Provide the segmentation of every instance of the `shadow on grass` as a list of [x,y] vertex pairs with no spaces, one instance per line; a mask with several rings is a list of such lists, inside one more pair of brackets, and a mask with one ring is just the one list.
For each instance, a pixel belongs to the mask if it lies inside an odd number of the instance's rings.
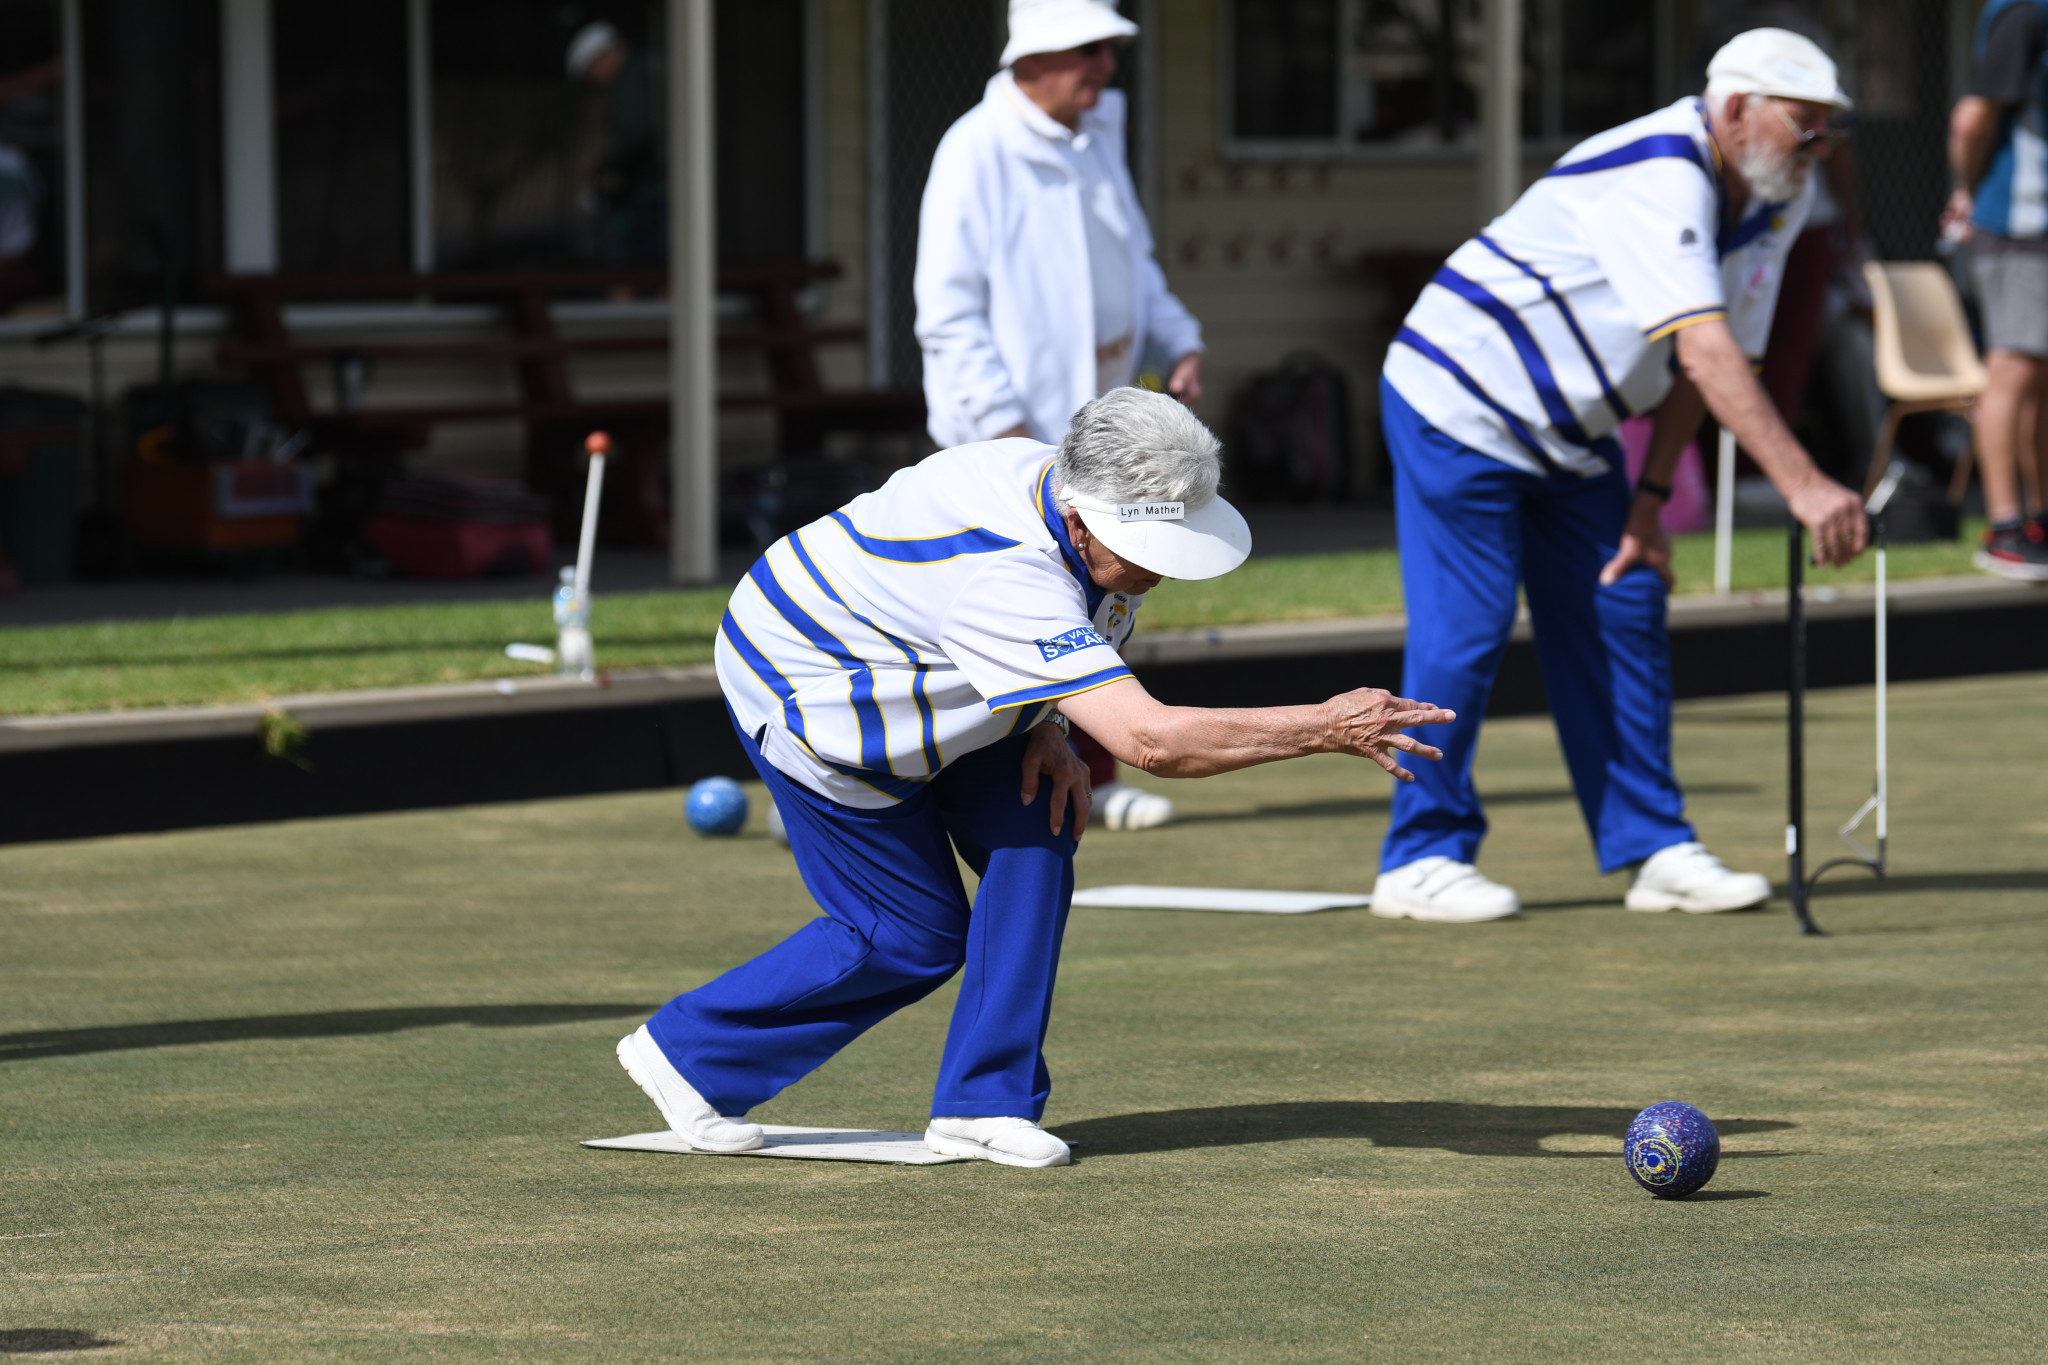
[[1830,879],[1816,885],[1813,893],[1816,897],[1880,894],[1898,894],[1933,891],[2048,890],[2048,869],[2027,869],[1986,872],[1943,872],[1875,877],[1848,868],[1830,873]]
[[[1174,823],[1183,825],[1254,820],[1273,820],[1386,813],[1391,807],[1391,796],[1373,796],[1284,805],[1263,805],[1247,811],[1206,812],[1179,816]],[[1480,794],[1486,806],[1542,805],[1571,802],[1576,798],[1570,787],[1503,790]],[[1690,784],[1686,789],[1689,796],[1754,795],[1763,790],[1755,784],[1730,783]]]
[[119,1345],[118,1340],[101,1337],[90,1331],[48,1328],[26,1328],[22,1329],[0,1329],[0,1354],[33,1354],[93,1350]]
[[458,1024],[489,1028],[530,1027],[650,1014],[657,1006],[625,1003],[486,1005],[381,1009],[165,1022],[98,1028],[35,1031],[0,1035],[0,1062],[215,1042],[363,1036]]
[[1616,894],[1587,898],[1571,898],[1540,901],[1522,901],[1523,912],[1544,912],[1589,909],[1610,909],[1622,904],[1622,895]]
[[1720,1202],[1764,1198],[1769,1197],[1769,1192],[1757,1190],[1702,1190],[1675,1202]]
[[[1621,1139],[1638,1110],[1576,1106],[1515,1106],[1416,1101],[1396,1102],[1330,1101],[1281,1103],[1160,1111],[1103,1117],[1053,1125],[1056,1132],[1088,1158],[1309,1139],[1365,1139],[1380,1147],[1439,1149],[1468,1155],[1619,1159]],[[1542,1140],[1558,1136],[1588,1136],[1614,1139],[1613,1153],[1545,1151]],[[1785,1120],[1716,1119],[1720,1134],[1770,1133],[1795,1126]],[[1731,1156],[1761,1156],[1769,1153],[1727,1153]]]

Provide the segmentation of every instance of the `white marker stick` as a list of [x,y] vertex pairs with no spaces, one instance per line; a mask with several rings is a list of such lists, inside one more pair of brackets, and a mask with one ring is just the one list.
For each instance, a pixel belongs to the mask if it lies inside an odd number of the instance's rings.
[[585,446],[590,457],[574,582],[575,595],[580,602],[588,599],[593,555],[604,470],[610,443],[607,432],[594,431],[586,439]]

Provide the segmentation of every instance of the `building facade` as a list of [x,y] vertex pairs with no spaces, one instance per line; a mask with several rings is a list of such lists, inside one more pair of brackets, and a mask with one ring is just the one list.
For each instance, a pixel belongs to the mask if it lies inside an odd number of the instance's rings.
[[[607,217],[607,159],[635,114],[619,90],[595,91],[565,74],[566,44],[589,21],[611,22],[634,57],[658,147],[668,0],[350,0],[0,0],[0,382],[91,392],[96,349],[103,396],[158,374],[163,307],[173,310],[171,365],[181,374],[219,370],[223,315],[202,288],[213,274],[380,274],[559,268],[621,260]],[[1484,0],[1123,0],[1144,34],[1125,55],[1134,165],[1171,285],[1203,321],[1211,350],[1204,416],[1224,428],[1232,398],[1252,376],[1303,350],[1329,359],[1350,378],[1360,493],[1377,486],[1375,374],[1398,315],[1435,261],[1482,223],[1476,161]],[[812,322],[843,334],[818,352],[828,387],[916,388],[909,296],[918,192],[938,135],[979,96],[1004,37],[1001,0],[718,0],[714,9],[719,263],[832,259],[842,273],[803,296]],[[1577,138],[1693,91],[1715,36],[1754,22],[1795,22],[1829,38],[1860,102],[1857,140],[1865,216],[1879,255],[1927,256],[1947,179],[1940,146],[1948,106],[1964,81],[1974,0],[1844,0],[1742,6],[1699,0],[1522,0],[1522,174],[1532,176]],[[482,402],[516,391],[507,365],[457,359],[304,369],[314,406]],[[365,295],[291,309],[293,332],[315,338],[458,340],[492,331],[490,311]],[[524,437],[518,421],[437,423],[417,461],[517,471]],[[591,335],[660,331],[666,307],[657,289],[557,303],[561,327]],[[657,352],[579,355],[571,379],[584,394],[660,395],[668,372]],[[771,459],[778,442],[773,411],[729,409],[720,418],[721,459],[731,468]],[[723,351],[719,382],[734,392],[775,382],[758,355]],[[83,319],[102,319],[95,346],[50,335]],[[728,325],[749,326],[736,300],[725,302]]]

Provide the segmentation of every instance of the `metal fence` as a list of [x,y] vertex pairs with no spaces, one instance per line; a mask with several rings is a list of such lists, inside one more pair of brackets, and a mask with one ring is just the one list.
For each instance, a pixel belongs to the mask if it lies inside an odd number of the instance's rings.
[[1932,0],[1864,0],[1848,8],[1855,23],[1845,46],[1859,108],[1853,143],[1858,194],[1866,231],[1884,259],[1923,259],[1934,255],[1939,215],[1950,187],[1944,140],[1949,110],[1966,72],[1969,23],[1977,6]]
[[1004,9],[994,0],[870,0],[870,111],[881,133],[870,153],[870,263],[874,304],[870,321],[872,381],[882,387],[915,387],[921,380],[921,358],[913,332],[912,280],[916,259],[919,205],[933,153],[947,128],[981,98],[986,81],[994,73],[1004,34]]

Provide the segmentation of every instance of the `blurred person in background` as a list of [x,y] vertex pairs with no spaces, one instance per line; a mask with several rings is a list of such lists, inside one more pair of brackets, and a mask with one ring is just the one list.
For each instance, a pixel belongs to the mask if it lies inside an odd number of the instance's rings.
[[44,195],[41,179],[24,150],[10,142],[0,141],[0,314],[6,313],[17,303],[37,292],[38,278],[30,260],[39,237],[39,218]]
[[1969,240],[1971,269],[1978,289],[1989,383],[1974,407],[1973,432],[1989,523],[1974,562],[1989,573],[2024,581],[2048,581],[2048,537],[2039,514],[2024,516],[2020,491],[2022,460],[2041,468],[2039,410],[2048,367],[2048,0],[1991,0],[1980,14],[1973,45],[1972,87],[1952,111],[1947,148],[1955,184],[1941,224],[1949,241]]
[[586,203],[600,219],[599,253],[607,264],[625,266],[661,265],[667,261],[667,175],[662,74],[652,57],[634,52],[614,25],[603,21],[587,24],[574,35],[566,56],[567,74],[601,97],[604,110],[604,146],[588,186]]
[[33,258],[43,238],[43,216],[48,197],[46,184],[30,149],[34,145],[49,147],[49,103],[61,76],[61,61],[54,60],[0,77],[0,315],[11,311],[18,303],[49,291]]
[[[952,125],[936,150],[922,202],[914,288],[931,437],[942,448],[1013,435],[1058,444],[1079,407],[1114,388],[1132,384],[1147,354],[1166,360],[1166,390],[1191,407],[1201,398],[1201,326],[1167,287],[1125,158],[1124,93],[1108,87],[1116,72],[1117,45],[1137,34],[1137,26],[1101,0],[1010,0],[1008,43],[982,101]],[[1117,760],[1077,728],[1073,740],[1091,770],[1097,814],[1110,829],[1149,828],[1173,819],[1171,800],[1117,780]],[[1127,635],[1133,604],[1113,593],[1103,602],[1097,627],[1114,642]]]

